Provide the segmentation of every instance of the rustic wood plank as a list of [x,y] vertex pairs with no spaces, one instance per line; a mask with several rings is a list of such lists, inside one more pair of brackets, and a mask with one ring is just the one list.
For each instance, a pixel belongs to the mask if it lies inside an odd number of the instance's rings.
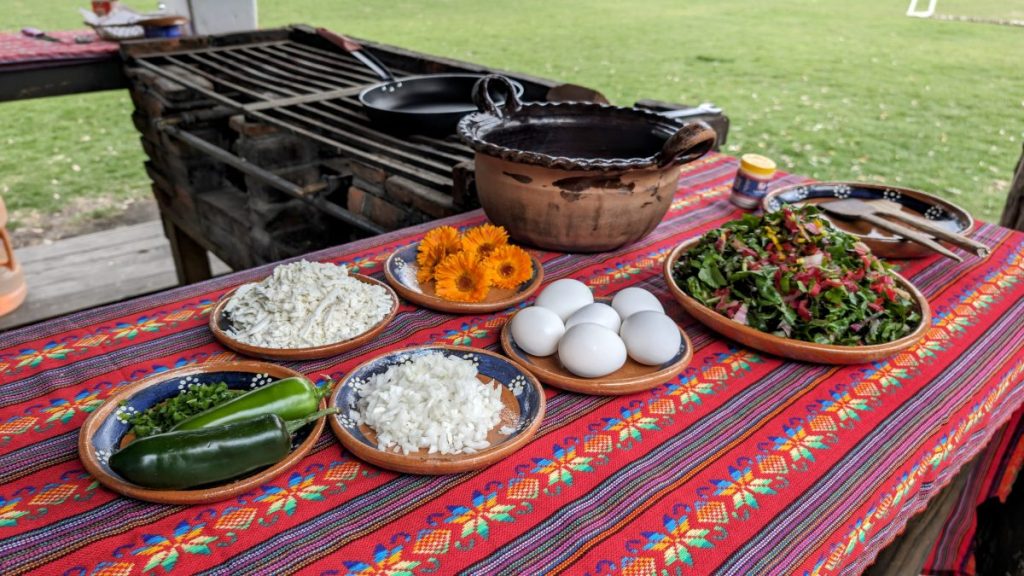
[[164,214],[163,219],[164,232],[169,242],[179,284],[189,284],[199,282],[213,277],[206,249],[176,225],[172,219]]
[[[11,314],[0,317],[0,331],[80,310],[176,286],[178,282],[170,246],[159,220],[66,239],[51,244],[16,249],[16,256],[24,269],[30,292],[24,304]],[[231,270],[222,262],[213,257],[212,270],[216,275]]]

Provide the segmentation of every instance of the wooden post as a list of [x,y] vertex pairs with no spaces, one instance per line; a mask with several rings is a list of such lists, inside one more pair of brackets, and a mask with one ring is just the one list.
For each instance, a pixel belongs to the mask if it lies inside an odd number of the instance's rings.
[[199,282],[211,278],[212,274],[208,256],[206,250],[181,229],[166,215],[162,213],[165,234],[169,241],[177,273],[179,283],[183,285]]
[[1019,230],[1024,231],[1024,150],[1022,150],[1022,155],[1017,165],[1000,223],[1002,226]]

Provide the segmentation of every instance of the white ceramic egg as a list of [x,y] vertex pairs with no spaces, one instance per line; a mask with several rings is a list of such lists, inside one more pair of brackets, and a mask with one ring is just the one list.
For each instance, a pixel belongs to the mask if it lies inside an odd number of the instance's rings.
[[623,322],[620,331],[620,335],[625,344],[629,357],[642,364],[651,365],[660,365],[670,360],[678,353],[682,338],[678,326],[670,317],[660,312],[647,310],[638,312],[632,315]]
[[546,308],[531,306],[521,310],[512,318],[510,330],[513,339],[518,346],[528,353],[535,356],[549,356],[557,351],[559,342],[565,331],[564,324],[557,314]]
[[623,321],[627,319],[632,315],[638,312],[648,310],[664,313],[664,308],[658,299],[651,293],[644,289],[636,287],[630,287],[622,290],[615,294],[612,301],[612,307],[616,310]]
[[613,373],[625,364],[627,356],[626,348],[621,338],[613,331],[601,325],[590,323],[582,323],[569,328],[558,344],[559,359],[564,367],[575,375],[586,378],[597,378]]
[[621,325],[621,320],[617,312],[610,305],[599,302],[586,305],[575,312],[565,321],[565,326],[567,330],[573,326],[584,323],[594,323],[604,326],[617,333]]
[[535,305],[548,309],[556,313],[564,323],[574,312],[585,306],[594,302],[593,294],[587,285],[577,280],[571,279],[560,279],[550,284],[543,289],[535,301]]

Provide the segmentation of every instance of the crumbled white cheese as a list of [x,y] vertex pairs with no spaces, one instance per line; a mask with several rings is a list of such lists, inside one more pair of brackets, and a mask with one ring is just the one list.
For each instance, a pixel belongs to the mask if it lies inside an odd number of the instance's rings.
[[450,454],[475,452],[489,447],[488,432],[501,421],[501,413],[504,407],[501,397],[501,386],[492,380],[485,384],[477,378],[478,370],[470,360],[432,352],[389,367],[385,372],[369,377],[358,401],[357,421],[373,428],[377,435],[378,448],[383,451],[398,450],[408,455],[424,448],[430,453]]
[[366,332],[387,316],[393,306],[393,299],[385,288],[363,282],[351,277],[344,266],[302,260],[275,268],[272,275],[260,282],[242,285],[228,302],[224,310],[231,321],[231,329],[227,332],[232,338],[256,346],[281,349],[315,347],[348,340]]

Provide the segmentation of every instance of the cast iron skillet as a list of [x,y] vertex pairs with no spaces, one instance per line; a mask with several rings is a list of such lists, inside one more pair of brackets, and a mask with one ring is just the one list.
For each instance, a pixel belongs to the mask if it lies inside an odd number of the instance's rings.
[[[484,75],[467,73],[452,73],[415,76],[396,79],[384,64],[355,41],[319,27],[317,34],[348,52],[370,70],[381,78],[384,82],[368,87],[360,93],[359,100],[371,122],[377,127],[387,132],[403,134],[421,134],[438,137],[443,137],[454,133],[459,120],[465,115],[478,109],[472,98],[474,84]],[[511,81],[517,96],[521,96],[525,88],[517,82]],[[497,104],[504,104],[505,94],[493,94]]]

